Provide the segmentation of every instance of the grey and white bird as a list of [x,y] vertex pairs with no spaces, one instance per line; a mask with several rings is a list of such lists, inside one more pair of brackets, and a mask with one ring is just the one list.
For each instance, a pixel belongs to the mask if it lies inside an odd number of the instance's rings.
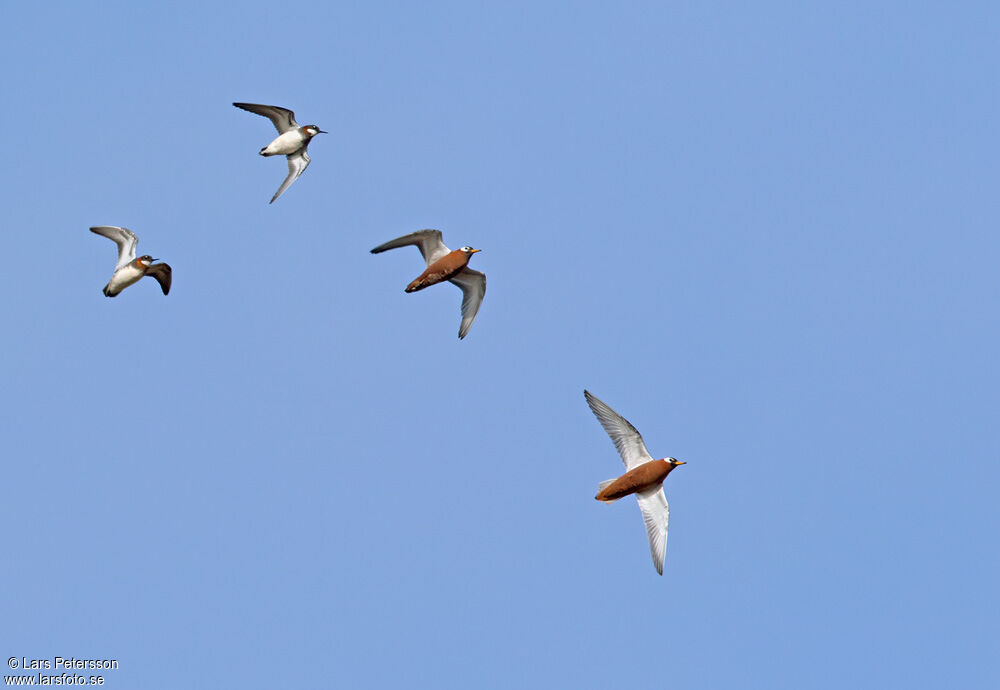
[[441,230],[425,229],[391,240],[371,250],[375,254],[403,246],[414,245],[418,247],[427,265],[426,270],[406,287],[405,292],[413,292],[446,280],[459,287],[463,293],[461,309],[462,319],[458,335],[460,339],[465,337],[476,317],[486,291],[486,278],[484,273],[467,268],[472,254],[482,251],[468,246],[452,251],[443,243]]
[[289,173],[269,203],[273,203],[307,168],[311,160],[307,152],[308,145],[313,137],[320,133],[327,133],[315,125],[299,126],[292,111],[278,106],[247,103],[232,103],[236,107],[269,118],[280,135],[258,152],[263,156],[286,155]]
[[115,297],[127,287],[137,282],[144,276],[151,276],[158,281],[164,295],[169,293],[172,280],[172,268],[166,263],[153,264],[157,260],[148,255],[136,257],[137,236],[126,228],[114,226],[93,226],[90,231],[112,240],[118,246],[118,260],[113,275],[102,291],[106,297]]
[[608,504],[630,494],[636,495],[648,534],[652,559],[657,572],[662,576],[669,521],[669,506],[666,500],[662,484],[669,473],[677,467],[687,463],[671,458],[654,460],[649,453],[640,434],[633,425],[603,402],[585,390],[586,401],[606,432],[614,443],[626,467],[626,473],[617,478],[601,482],[595,499]]

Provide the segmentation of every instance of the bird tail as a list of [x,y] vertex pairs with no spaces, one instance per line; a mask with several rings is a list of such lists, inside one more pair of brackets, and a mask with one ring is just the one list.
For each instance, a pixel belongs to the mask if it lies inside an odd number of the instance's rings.
[[594,497],[598,500],[609,504],[619,500],[620,497],[612,498],[602,498],[601,495],[606,488],[613,483],[617,479],[610,479],[599,483],[599,490],[597,496]]

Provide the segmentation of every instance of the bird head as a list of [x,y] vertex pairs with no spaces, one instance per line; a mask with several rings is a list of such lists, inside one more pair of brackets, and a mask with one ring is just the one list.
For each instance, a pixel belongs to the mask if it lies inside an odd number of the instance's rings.
[[670,464],[672,470],[681,465],[688,464],[684,461],[679,461],[674,458],[665,458],[664,460]]
[[481,249],[475,249],[471,247],[467,246],[463,246],[460,250],[467,254],[471,256],[473,254],[482,251]]
[[150,266],[155,260],[154,258],[149,255],[144,255],[138,258],[139,263],[146,267]]
[[315,136],[320,133],[329,133],[322,130],[316,125],[308,125],[303,128],[304,131],[310,138]]

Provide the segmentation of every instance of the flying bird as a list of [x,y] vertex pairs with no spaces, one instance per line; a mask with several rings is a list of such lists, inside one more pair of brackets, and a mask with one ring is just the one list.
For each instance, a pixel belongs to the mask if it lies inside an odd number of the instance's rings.
[[280,135],[258,152],[263,156],[286,155],[289,173],[269,203],[273,203],[307,168],[311,160],[307,152],[308,145],[313,137],[320,133],[327,133],[315,125],[299,126],[295,119],[293,111],[277,106],[246,103],[233,103],[234,106],[270,119]]
[[584,394],[588,404],[602,426],[614,443],[626,466],[626,473],[617,478],[601,482],[595,499],[609,504],[627,495],[635,494],[647,529],[653,563],[658,573],[662,575],[669,520],[669,508],[662,485],[667,475],[678,466],[687,463],[671,458],[653,460],[647,450],[641,436],[634,426],[603,402],[585,390]]
[[116,297],[122,290],[138,281],[145,276],[151,276],[159,282],[164,295],[169,294],[172,278],[172,268],[166,263],[154,264],[157,260],[148,255],[135,257],[137,241],[136,235],[126,228],[114,226],[96,226],[90,228],[91,231],[112,240],[118,246],[118,260],[113,275],[102,291],[106,297]]
[[371,250],[374,255],[395,248],[411,245],[417,246],[426,262],[427,266],[425,271],[405,288],[406,293],[414,292],[447,280],[460,288],[464,294],[461,307],[462,319],[458,335],[460,339],[464,338],[475,319],[485,293],[486,285],[486,278],[484,273],[467,268],[472,254],[482,251],[468,246],[452,251],[443,243],[441,230],[425,229],[389,241]]

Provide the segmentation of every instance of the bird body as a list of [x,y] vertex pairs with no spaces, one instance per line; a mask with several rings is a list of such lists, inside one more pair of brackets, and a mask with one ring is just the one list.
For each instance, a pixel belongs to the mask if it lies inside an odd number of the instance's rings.
[[480,250],[469,252],[459,249],[452,251],[430,264],[423,273],[405,288],[405,292],[413,292],[450,279],[467,266],[473,253]]
[[312,137],[304,126],[284,132],[277,137],[265,147],[260,150],[259,154],[266,157],[276,155],[290,155],[298,152],[306,146]]
[[112,277],[102,291],[108,297],[115,297],[128,287],[147,275],[157,279],[164,295],[168,295],[172,281],[172,269],[167,263],[154,264],[155,259],[148,255],[135,258],[137,236],[126,228],[115,226],[93,226],[90,230],[115,242],[119,251],[119,257]]
[[486,286],[486,278],[484,273],[468,268],[468,262],[473,254],[482,251],[467,246],[453,252],[444,244],[441,231],[432,229],[425,229],[388,241],[370,251],[375,254],[399,247],[412,245],[418,248],[425,260],[427,267],[423,274],[409,284],[404,291],[413,292],[446,280],[459,287],[463,293],[463,299],[461,307],[462,318],[458,338],[464,338],[475,319],[484,297]]
[[286,155],[289,173],[269,203],[273,203],[305,170],[311,161],[307,149],[312,138],[320,133],[326,133],[315,125],[299,126],[292,111],[278,106],[247,103],[232,103],[237,107],[270,119],[280,135],[258,152],[263,156]]
[[106,296],[112,297],[116,296],[127,287],[137,282],[146,275],[145,269],[148,268],[137,258],[128,264],[117,270],[116,270],[108,284],[104,287],[103,291]]
[[636,495],[647,531],[652,559],[657,572],[662,576],[669,521],[669,506],[666,500],[662,485],[665,478],[674,468],[687,463],[671,458],[655,460],[651,457],[640,434],[633,425],[603,402],[585,390],[586,401],[606,432],[614,443],[626,467],[626,472],[619,477],[600,483],[596,499],[608,504],[628,495]]
[[650,490],[661,486],[666,477],[676,466],[665,459],[660,459],[641,464],[615,479],[609,481],[600,487],[599,493],[595,496],[596,500],[610,503],[631,494]]

